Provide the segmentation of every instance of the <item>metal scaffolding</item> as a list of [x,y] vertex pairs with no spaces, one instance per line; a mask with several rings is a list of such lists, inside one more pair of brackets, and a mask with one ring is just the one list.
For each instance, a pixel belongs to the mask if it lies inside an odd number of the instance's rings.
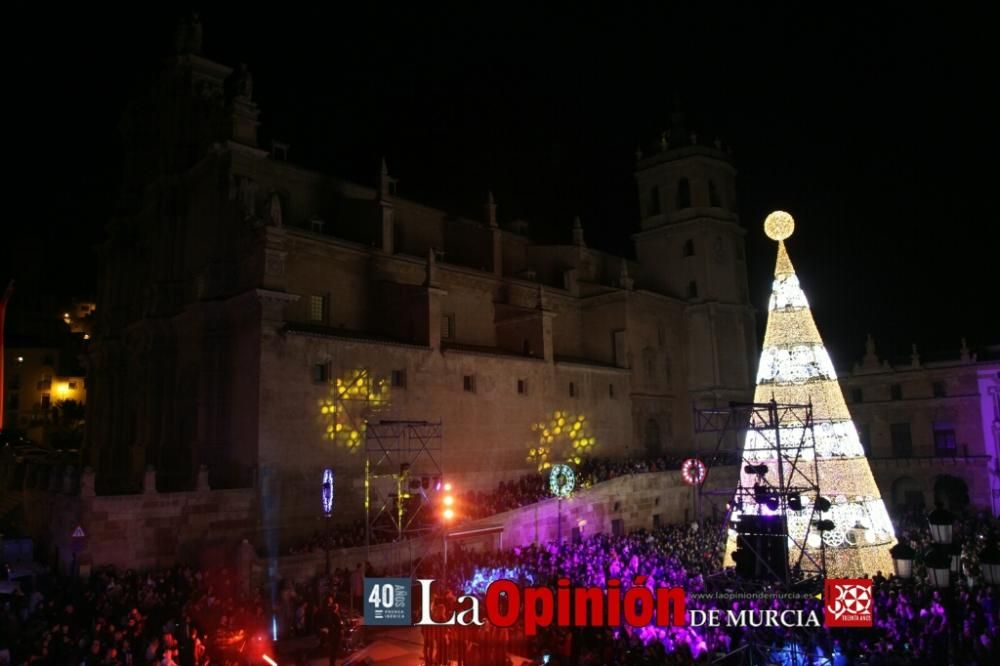
[[382,542],[386,538],[395,541],[429,534],[439,527],[433,522],[428,493],[436,489],[435,484],[443,478],[442,469],[438,460],[442,447],[442,423],[422,421],[382,421],[367,424],[365,441],[365,486],[366,552],[374,540]]
[[[735,490],[711,490],[702,486],[700,493],[730,497],[722,538],[728,540],[732,512],[740,507],[759,506],[761,497],[766,496],[776,503],[773,513],[782,518],[782,532],[769,538],[787,540],[789,554],[778,572],[770,564],[766,567],[772,578],[790,587],[823,580],[826,573],[825,545],[822,539],[818,548],[808,547],[808,538],[812,532],[822,537],[816,526],[818,517],[817,501],[820,497],[819,471],[816,453],[812,405],[780,404],[773,400],[766,403],[731,403],[728,408],[695,409],[695,432],[700,433],[719,433],[716,458],[737,454],[741,473]],[[788,534],[787,518],[790,511],[799,516],[803,510],[805,497],[810,499],[805,531],[799,539]],[[761,460],[777,461],[777,478],[767,473],[756,474],[751,469],[759,469]],[[752,539],[746,542],[754,558],[766,564],[763,554],[752,546]],[[753,485],[746,485],[745,478],[751,475],[755,476]]]

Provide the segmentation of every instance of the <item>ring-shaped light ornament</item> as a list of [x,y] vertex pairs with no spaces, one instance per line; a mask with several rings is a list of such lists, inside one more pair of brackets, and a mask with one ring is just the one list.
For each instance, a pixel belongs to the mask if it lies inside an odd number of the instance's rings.
[[682,479],[686,484],[694,486],[703,484],[707,476],[707,466],[701,459],[695,458],[689,458],[683,461],[681,468]]
[[552,466],[549,476],[549,484],[550,492],[555,496],[559,498],[564,498],[569,497],[575,487],[575,474],[569,466],[564,464],[557,464]]

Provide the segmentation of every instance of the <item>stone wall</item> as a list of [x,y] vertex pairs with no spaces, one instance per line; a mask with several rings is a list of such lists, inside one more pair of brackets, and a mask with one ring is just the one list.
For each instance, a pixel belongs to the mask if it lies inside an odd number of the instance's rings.
[[[178,562],[219,564],[231,561],[235,546],[245,537],[254,542],[257,537],[257,503],[255,489],[209,490],[203,469],[198,489],[186,492],[163,493],[155,491],[155,471],[146,471],[145,490],[142,494],[103,496],[94,494],[93,471],[83,472],[78,484],[65,485],[58,491],[49,490],[25,491],[28,527],[38,544],[37,553],[62,571],[70,570],[75,556],[82,575],[95,566],[113,565],[137,569],[171,565]],[[86,536],[75,545],[72,535],[78,526]]]
[[[621,527],[626,533],[640,528],[653,529],[655,514],[663,524],[686,522],[694,518],[692,489],[681,480],[678,470],[622,476],[580,491],[561,503],[553,498],[535,504],[455,526],[451,533],[501,527],[503,536],[491,535],[466,540],[452,537],[450,543],[460,542],[473,548],[496,547],[501,539],[504,549],[555,540],[561,532],[562,539],[571,539],[573,528],[579,527],[583,536],[613,532],[615,520],[622,520]],[[408,572],[409,562],[418,557],[442,552],[443,538],[439,535],[422,539],[415,539],[402,544],[384,544],[372,547],[367,555],[364,547],[290,555],[278,558],[274,569],[278,577],[303,581],[326,570],[328,563],[331,568],[354,568],[358,562],[369,561],[378,572]],[[708,490],[730,490],[737,483],[738,467],[713,468]],[[722,516],[727,495],[705,495],[702,499],[703,517]]]

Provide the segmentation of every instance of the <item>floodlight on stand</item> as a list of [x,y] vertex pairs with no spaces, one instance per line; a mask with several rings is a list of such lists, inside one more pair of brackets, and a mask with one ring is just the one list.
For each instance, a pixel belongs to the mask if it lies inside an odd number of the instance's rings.
[[765,506],[772,511],[777,511],[778,507],[779,509],[780,501],[778,495],[774,494],[769,494],[765,500]]
[[824,513],[830,510],[831,506],[831,502],[827,498],[823,497],[819,497],[816,501],[815,506],[816,510],[821,513]]
[[788,494],[787,498],[788,506],[791,510],[796,511],[802,511],[802,506],[801,497],[798,492],[793,492]]
[[819,531],[829,531],[834,530],[836,526],[833,521],[828,519],[821,520],[815,521],[814,520],[814,524]]

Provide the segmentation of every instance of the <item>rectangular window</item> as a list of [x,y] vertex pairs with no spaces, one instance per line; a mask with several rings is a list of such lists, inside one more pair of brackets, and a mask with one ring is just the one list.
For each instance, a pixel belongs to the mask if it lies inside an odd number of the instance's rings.
[[891,425],[891,440],[893,456],[900,458],[907,458],[912,456],[912,446],[911,429],[909,423],[895,423]]
[[441,339],[444,340],[453,339],[455,334],[455,319],[454,314],[447,314],[442,315],[441,324]]
[[569,396],[572,397],[576,397],[576,392],[575,385],[572,381],[569,384]]
[[615,398],[615,389],[613,384],[609,384],[608,386],[608,390],[609,398]]
[[625,535],[624,527],[624,523],[623,519],[613,519],[612,522],[612,532],[613,536],[620,537]]
[[934,432],[934,442],[935,456],[942,457],[953,457],[957,455],[957,447],[954,426],[950,423],[936,422],[933,424]]
[[392,386],[396,388],[406,388],[407,384],[407,374],[405,369],[398,370],[392,370]]
[[870,424],[859,424],[857,428],[859,439],[866,456],[871,456]]
[[326,297],[322,295],[311,295],[309,302],[309,316],[311,321],[317,322],[321,322],[325,321],[326,315]]
[[863,403],[863,390],[860,388],[855,388],[851,390],[851,398],[853,403]]
[[315,383],[323,383],[329,381],[331,368],[329,363],[320,363],[318,364],[314,364],[312,368],[312,381]]
[[572,528],[571,533],[571,539],[573,544],[580,544],[582,541],[582,533],[581,528],[577,526]]
[[463,378],[463,385],[464,391],[469,392],[476,393],[476,377],[473,375],[465,375]]
[[614,330],[612,336],[614,363],[617,367],[624,368],[627,364],[625,337],[625,330]]
[[946,397],[946,389],[944,381],[934,381],[932,387],[933,397],[938,398],[942,398]]
[[890,388],[890,394],[892,400],[902,400],[902,390],[901,385],[897,384],[892,384]]
[[654,514],[652,518],[653,526],[654,529],[660,529],[662,524],[661,521],[661,514]]
[[41,405],[42,409],[49,409],[51,405],[51,399],[50,394],[44,393],[41,398]]
[[526,380],[518,379],[517,382],[517,393],[521,395],[527,395],[527,384]]

